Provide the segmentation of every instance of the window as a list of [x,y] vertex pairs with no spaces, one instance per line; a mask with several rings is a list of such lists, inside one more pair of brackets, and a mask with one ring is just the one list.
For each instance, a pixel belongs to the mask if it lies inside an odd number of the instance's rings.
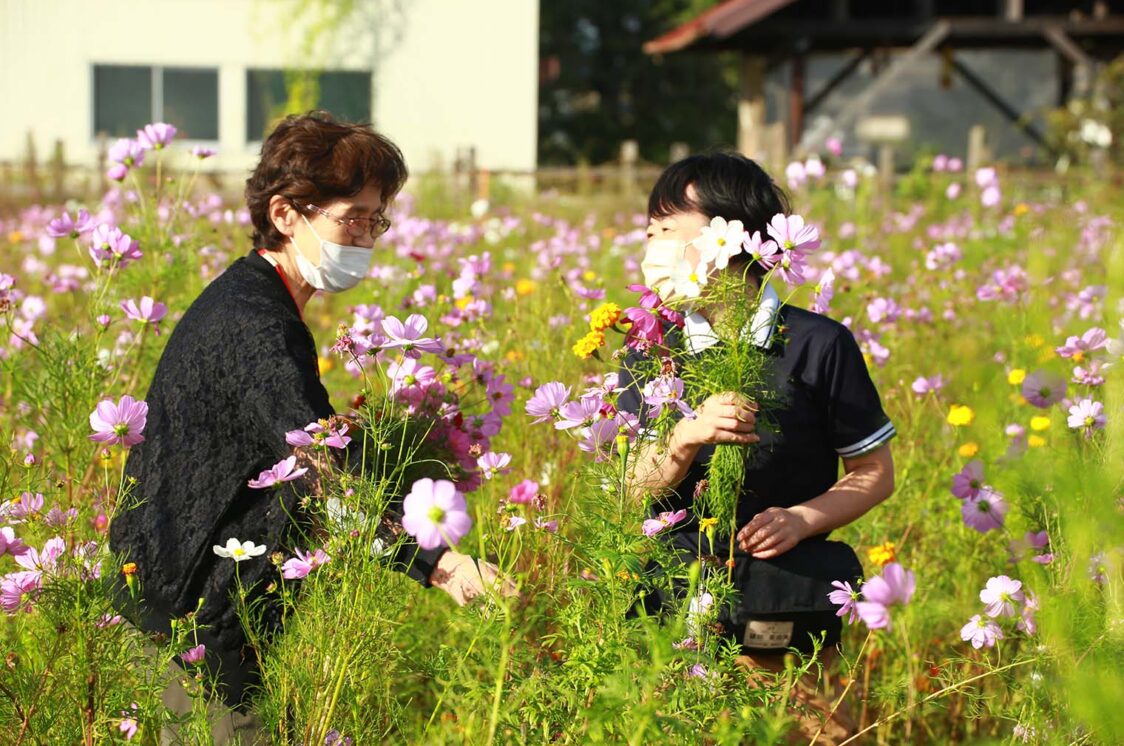
[[103,133],[112,137],[133,137],[138,129],[151,122],[162,121],[176,125],[180,136],[187,139],[213,141],[218,140],[218,69],[112,65],[95,65],[93,70],[94,136]]
[[[355,122],[369,122],[371,117],[371,73],[367,71],[326,71],[310,75],[316,103],[311,107],[328,111],[342,121]],[[276,69],[249,69],[247,73],[247,141],[254,142],[261,141],[271,124],[284,110],[293,87],[307,79],[295,72]]]

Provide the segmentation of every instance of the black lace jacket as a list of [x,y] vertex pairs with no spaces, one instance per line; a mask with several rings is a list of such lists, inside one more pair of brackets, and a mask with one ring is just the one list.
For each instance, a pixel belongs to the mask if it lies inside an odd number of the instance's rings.
[[[170,335],[145,399],[149,409],[144,441],[130,450],[125,473],[136,480],[130,500],[141,504],[116,514],[110,528],[111,548],[136,564],[143,600],[137,607],[122,593],[121,611],[146,631],[168,633],[170,620],[194,610],[203,598],[199,622],[211,628],[200,636],[212,664],[220,667],[228,703],[239,704],[257,673],[230,597],[235,584],[235,562],[217,556],[212,549],[232,537],[266,545],[267,554],[238,564],[241,583],[259,593],[279,575],[268,554],[279,551],[289,555],[294,516],[299,516],[299,490],[250,489],[246,482],[292,453],[284,433],[335,413],[319,378],[315,343],[278,271],[255,251],[236,261],[201,293]],[[399,550],[391,563],[425,584],[442,551],[425,552],[412,545]]]

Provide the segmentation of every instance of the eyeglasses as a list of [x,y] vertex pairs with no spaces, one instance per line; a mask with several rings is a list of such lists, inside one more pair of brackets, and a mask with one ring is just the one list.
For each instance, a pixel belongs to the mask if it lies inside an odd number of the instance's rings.
[[321,207],[307,203],[303,204],[290,200],[299,208],[303,208],[317,213],[344,227],[349,235],[356,238],[367,236],[375,239],[387,232],[391,226],[391,221],[381,214],[372,218],[340,218],[333,215]]

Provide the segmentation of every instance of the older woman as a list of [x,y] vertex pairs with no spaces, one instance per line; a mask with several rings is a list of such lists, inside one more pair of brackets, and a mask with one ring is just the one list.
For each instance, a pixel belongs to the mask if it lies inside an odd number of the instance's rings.
[[[199,636],[225,685],[224,699],[234,708],[243,705],[257,670],[229,595],[235,581],[234,563],[216,556],[211,547],[235,536],[277,549],[286,546],[298,498],[289,492],[281,501],[273,491],[250,489],[248,481],[290,454],[285,433],[335,413],[318,375],[317,350],[302,313],[316,291],[335,293],[352,288],[367,275],[377,238],[390,227],[384,210],[406,181],[407,169],[395,144],[366,126],[338,123],[326,114],[315,113],[284,119],[264,142],[259,163],[247,182],[245,194],[253,225],[253,249],[216,278],[189,308],[169,338],[146,398],[149,406],[146,440],[132,449],[126,467],[140,505],[115,516],[110,532],[112,548],[136,563],[144,600],[134,621],[147,632],[168,632],[171,619],[193,612],[202,598],[198,621],[207,627]],[[483,589],[481,570],[474,559],[446,550],[425,551],[407,543],[390,560],[422,584],[440,586],[460,602]],[[241,584],[262,587],[276,569],[263,560],[239,566]]]

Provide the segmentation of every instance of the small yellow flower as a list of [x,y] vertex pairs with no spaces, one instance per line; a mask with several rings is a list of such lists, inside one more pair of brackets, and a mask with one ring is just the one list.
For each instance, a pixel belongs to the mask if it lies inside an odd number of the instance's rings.
[[504,274],[510,274],[514,272],[517,266],[512,262],[508,261],[503,263],[501,269]]
[[622,313],[621,309],[617,304],[609,302],[601,305],[590,314],[590,330],[596,332],[601,332],[617,323],[620,318]]
[[975,415],[974,411],[968,406],[955,404],[951,406],[947,419],[947,423],[957,427],[970,425],[973,422]]
[[1045,363],[1057,357],[1056,351],[1053,348],[1045,347],[1040,350],[1038,357],[1038,363]]
[[1015,368],[1008,373],[1008,383],[1012,385],[1018,386],[1022,384],[1027,374],[1025,369]]
[[868,559],[873,563],[883,568],[885,565],[895,561],[896,557],[895,551],[896,547],[894,543],[887,541],[880,545],[872,547],[868,551]]
[[582,277],[586,282],[591,282],[597,279],[597,274],[593,271],[588,269],[583,272]]
[[959,455],[964,458],[971,458],[977,455],[980,449],[978,443],[974,442],[966,442],[959,447],[958,452]]
[[532,280],[523,278],[518,280],[515,285],[515,289],[518,296],[526,296],[532,294],[537,288],[537,283]]
[[14,231],[9,232],[7,236],[8,241],[13,244],[22,242],[24,238],[23,233],[17,230],[12,230]]
[[603,345],[605,341],[605,335],[601,332],[595,331],[591,331],[584,336],[575,343],[572,348],[572,352],[582,359],[587,359],[592,356],[595,351]]
[[1028,214],[1030,210],[1029,206],[1025,203],[1019,202],[1021,203],[1016,204],[1013,210],[1014,216],[1019,217]]
[[320,375],[326,374],[334,368],[334,362],[329,358],[321,356],[318,356],[317,362]]
[[1028,437],[1027,442],[1028,446],[1032,448],[1038,448],[1043,447],[1046,443],[1046,439],[1038,435],[1032,434]]
[[1037,432],[1045,431],[1051,426],[1051,417],[1039,415],[1032,418],[1030,422],[1031,429]]
[[1042,346],[1045,342],[1044,338],[1040,335],[1035,333],[1026,336],[1024,339],[1026,345],[1031,348],[1037,348]]
[[525,359],[525,354],[520,350],[516,349],[512,349],[506,353],[505,357],[508,362],[516,362]]
[[699,523],[699,527],[700,531],[705,532],[712,530],[717,526],[718,519],[713,517],[708,517],[700,520]]
[[463,310],[471,303],[472,303],[474,299],[472,295],[467,295],[457,300],[456,299],[455,304],[458,309]]

